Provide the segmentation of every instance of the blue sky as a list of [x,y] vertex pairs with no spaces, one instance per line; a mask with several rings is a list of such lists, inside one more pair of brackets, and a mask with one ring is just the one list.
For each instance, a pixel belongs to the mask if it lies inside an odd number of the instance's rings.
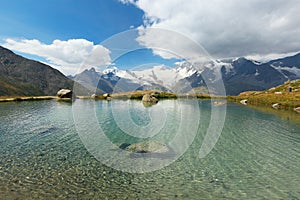
[[[246,0],[242,1],[238,0],[126,0],[45,0],[41,1],[31,0],[10,0],[1,2],[0,11],[0,45],[8,48],[21,55],[47,63],[61,71],[67,75],[76,73],[84,67],[101,66],[114,62],[120,68],[127,69],[146,64],[163,64],[174,67],[174,63],[183,59],[193,61],[206,54],[216,59],[223,58],[244,56],[254,59],[268,59],[280,57],[300,50],[300,13],[300,1],[296,0]],[[133,43],[138,50],[129,52],[115,60],[114,55],[117,48],[123,48],[117,44],[122,42]],[[118,34],[131,29],[130,37],[120,41],[115,41],[113,45],[107,45],[106,41]],[[97,56],[88,56],[97,51]],[[170,31],[152,31],[161,29]],[[175,53],[170,55],[166,51]]]
[[56,39],[66,40],[72,38],[82,38],[99,43],[114,34],[127,30],[132,26],[136,27],[141,25],[143,22],[143,12],[132,5],[128,4],[126,5],[122,4],[116,0],[90,0],[86,1],[80,0],[47,0],[43,1],[27,0],[11,0],[9,1],[2,1],[0,9],[0,21],[2,25],[5,24],[5,26],[1,26],[1,35],[5,37],[14,37],[30,39],[34,39],[38,38],[46,43],[50,43]]
[[[2,1],[0,9],[0,24],[2,24],[0,31],[0,35],[2,42],[9,38],[16,40],[20,40],[24,39],[31,40],[36,39],[45,44],[51,44],[54,40],[58,39],[62,41],[66,41],[70,39],[83,39],[98,44],[104,41],[113,35],[142,25],[144,12],[131,4],[123,4],[116,0],[91,0],[87,1],[79,0],[53,0],[49,1],[23,0],[12,0],[8,1]],[[145,62],[160,63],[171,65],[178,60],[170,59],[166,60],[152,54],[151,50],[147,49],[143,49],[123,56],[118,59],[113,61],[122,68],[129,68],[144,64]],[[40,60],[40,61],[48,63],[45,57],[34,54],[23,52],[19,48],[15,52],[28,58]],[[71,73],[75,70],[68,70],[64,73]],[[59,66],[55,67],[61,70]]]

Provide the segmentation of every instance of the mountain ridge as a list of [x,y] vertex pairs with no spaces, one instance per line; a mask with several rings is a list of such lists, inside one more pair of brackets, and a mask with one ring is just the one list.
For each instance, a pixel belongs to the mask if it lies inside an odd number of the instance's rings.
[[58,90],[62,88],[66,88],[71,89],[74,82],[66,77],[59,71],[45,64],[32,60],[28,59],[16,54],[10,50],[0,46],[0,96],[16,95],[23,96],[55,95]]
[[242,92],[251,90],[260,91],[282,84],[286,81],[300,78],[300,53],[284,58],[276,59],[264,63],[242,57],[235,59],[227,59],[212,61],[205,63],[195,63],[183,62],[173,67],[168,67],[164,65],[159,65],[138,70],[120,70],[115,65],[108,66],[104,71],[97,71],[93,68],[87,69],[76,75],[67,77],[57,70],[43,63],[25,58],[14,53],[10,50],[0,46],[0,96],[11,95],[35,96],[44,95],[55,95],[58,90],[62,88],[72,89],[75,81],[86,88],[85,94],[90,95],[94,93],[102,94],[107,93],[125,92],[139,90],[156,90],[169,91],[177,93],[187,93],[191,92],[212,93],[215,91],[207,91],[207,85],[217,81],[216,72],[220,73],[227,95],[237,95]]
[[[140,86],[140,88],[147,86],[148,89],[162,89],[180,93],[187,93],[194,89],[198,91],[207,91],[205,80],[208,82],[215,80],[215,70],[220,70],[226,91],[227,95],[237,95],[242,92],[250,90],[263,90],[282,84],[286,81],[300,78],[300,54],[296,54],[296,55],[267,62],[260,62],[242,57],[235,59],[228,59],[225,61],[219,60],[215,62],[210,62],[203,64],[191,64],[187,62],[183,63],[172,68],[162,65],[155,66],[146,69],[129,71],[130,70],[121,70],[114,66],[110,66],[102,72],[96,72],[95,68],[90,71],[101,81],[102,79],[112,83],[109,90],[104,90],[107,92],[113,92],[116,82],[121,80],[125,83],[136,84]],[[99,84],[95,87],[102,88],[106,85]],[[299,73],[294,71],[299,68]],[[284,63],[289,63],[288,67]],[[82,78],[80,81],[85,82]]]

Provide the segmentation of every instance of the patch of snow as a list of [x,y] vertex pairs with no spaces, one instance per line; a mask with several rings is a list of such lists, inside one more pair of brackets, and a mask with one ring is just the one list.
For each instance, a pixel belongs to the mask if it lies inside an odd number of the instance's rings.
[[103,74],[110,74],[108,73],[116,74],[119,70],[117,67],[113,66],[108,66],[104,71],[103,69]]
[[227,74],[233,70],[234,68],[231,63],[222,62],[219,62],[215,63],[216,67],[220,69],[224,66],[226,71],[225,73]]
[[285,70],[294,74],[296,74],[296,76],[300,77],[300,69],[296,67],[291,67],[293,68],[289,67],[283,67],[279,66],[279,67],[272,65],[271,65],[272,67],[276,69],[276,70],[280,72],[287,78],[289,78],[283,74],[282,71],[283,70]]
[[185,78],[191,74],[191,73],[188,69],[184,68],[180,68],[179,70],[175,68],[170,68],[163,65],[158,65],[160,66],[156,66],[147,69],[141,70],[132,71],[132,72],[138,79],[142,80],[146,80],[155,83],[163,85],[169,87],[171,87],[173,84],[181,79]]
[[239,57],[232,59],[232,62],[234,62],[240,59],[240,57]]
[[252,60],[252,63],[256,65],[262,65],[264,63],[260,62],[257,61],[253,60]]

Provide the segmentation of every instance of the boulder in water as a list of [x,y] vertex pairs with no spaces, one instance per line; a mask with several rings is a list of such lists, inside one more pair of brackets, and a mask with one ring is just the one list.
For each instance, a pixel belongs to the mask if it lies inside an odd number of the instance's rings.
[[72,90],[66,89],[62,89],[57,92],[57,96],[60,98],[65,98],[72,99],[73,94]]
[[127,150],[134,153],[154,153],[161,154],[168,153],[170,152],[170,148],[165,144],[155,141],[145,141],[147,142],[143,142],[132,144],[126,147],[126,151]]
[[278,103],[276,103],[272,105],[272,108],[277,109],[281,108],[280,107],[280,104]]
[[298,108],[294,108],[294,112],[295,111],[299,113],[300,113],[300,107],[296,107]]
[[248,101],[247,99],[243,99],[245,100],[241,100],[240,103],[244,105],[247,105]]
[[159,100],[155,97],[149,94],[145,94],[142,99],[142,102],[146,102],[157,103],[158,101]]
[[92,93],[91,98],[95,99],[99,97],[97,94],[93,94]]

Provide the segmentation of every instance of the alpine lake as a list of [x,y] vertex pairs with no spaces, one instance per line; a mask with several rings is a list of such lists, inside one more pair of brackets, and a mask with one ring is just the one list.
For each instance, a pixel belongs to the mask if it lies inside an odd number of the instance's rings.
[[[295,200],[300,199],[300,121],[297,113],[282,115],[229,102],[224,105],[215,105],[209,100],[164,100],[151,107],[144,107],[140,101],[126,100],[99,101],[87,100],[77,100],[72,103],[49,100],[42,101],[7,102],[0,104],[0,199],[288,199]],[[118,167],[108,166],[88,148],[84,138],[92,131],[94,127],[99,127],[112,144],[118,146],[125,143],[130,144],[151,140],[160,141],[166,144],[174,139],[174,134],[188,135],[194,131],[187,149],[179,156],[167,165],[155,170],[132,172],[122,169],[122,163],[118,163]],[[209,123],[218,123],[212,116],[212,109],[218,109],[226,106],[226,117],[222,128],[211,151],[203,157],[199,156],[199,152],[208,132]],[[153,134],[149,137],[138,137],[138,129],[145,134],[151,130]],[[90,114],[96,119],[79,120]],[[136,124],[129,135],[131,124]],[[185,127],[186,120],[189,125]]]

